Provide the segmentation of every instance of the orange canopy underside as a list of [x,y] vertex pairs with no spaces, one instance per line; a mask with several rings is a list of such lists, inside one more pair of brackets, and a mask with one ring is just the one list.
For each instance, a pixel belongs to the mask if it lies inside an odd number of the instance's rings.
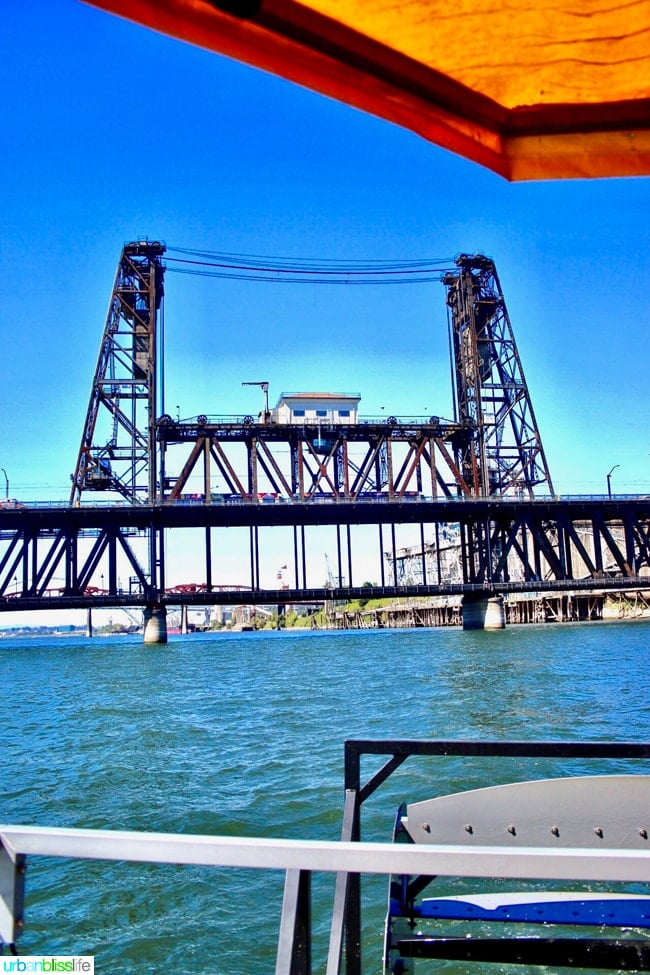
[[650,175],[650,1],[630,0],[617,5],[608,0],[413,0],[179,0],[87,0],[95,5],[167,34],[264,69],[410,129],[429,140],[488,167],[511,180],[640,175]]

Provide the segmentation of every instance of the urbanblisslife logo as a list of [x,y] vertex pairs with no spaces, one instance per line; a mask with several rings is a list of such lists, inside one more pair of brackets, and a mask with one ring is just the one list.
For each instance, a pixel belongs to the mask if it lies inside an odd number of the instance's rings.
[[79,975],[94,975],[94,956],[70,956],[66,955],[52,956],[29,956],[25,955],[11,958],[7,957],[0,958],[0,973],[50,973],[54,975],[58,973],[79,973]]

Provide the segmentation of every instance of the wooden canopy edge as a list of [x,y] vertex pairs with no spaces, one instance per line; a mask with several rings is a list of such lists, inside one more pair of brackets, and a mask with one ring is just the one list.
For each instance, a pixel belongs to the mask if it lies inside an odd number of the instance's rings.
[[246,18],[223,12],[207,0],[83,0],[89,4],[165,34],[257,67],[415,132],[423,138],[478,163],[512,181],[522,180],[650,175],[650,100],[595,106],[557,105],[507,110],[494,101],[291,0],[266,0],[257,12]]
[[633,131],[615,132],[610,131],[596,132],[518,136],[505,139],[504,152],[508,159],[509,177],[512,181],[576,178],[649,176],[650,172],[650,130],[646,128]]

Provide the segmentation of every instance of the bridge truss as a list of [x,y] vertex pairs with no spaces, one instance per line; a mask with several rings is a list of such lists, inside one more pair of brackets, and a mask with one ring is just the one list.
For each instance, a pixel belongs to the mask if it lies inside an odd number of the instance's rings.
[[189,421],[175,421],[158,408],[163,381],[162,308],[165,245],[143,241],[125,245],[118,266],[72,484],[71,503],[76,504],[90,491],[116,496],[133,504],[180,500],[184,493],[197,494],[208,504],[215,491],[247,500],[263,492],[298,500],[356,500],[369,492],[391,501],[414,493],[431,497],[532,496],[537,487],[552,494],[552,484],[494,262],[484,257],[462,255],[445,277],[454,378],[454,421],[434,417],[344,424],[273,423],[267,407],[256,422],[253,417],[210,419],[205,414]]
[[463,480],[454,455],[472,439],[469,427],[432,417],[427,421],[399,421],[393,416],[385,422],[363,422],[355,424],[258,423],[250,417],[234,422],[199,417],[196,421],[176,422],[164,416],[157,427],[163,458],[173,445],[190,445],[185,462],[176,477],[165,475],[163,501],[175,502],[188,495],[207,501],[273,499],[308,502],[374,499],[391,501],[425,496],[434,497],[470,496],[473,488]]
[[[650,499],[505,500],[491,499],[413,501],[341,501],[335,504],[262,501],[213,504],[57,507],[0,510],[0,611],[52,607],[179,605],[309,602],[374,595],[446,595],[487,590],[498,593],[588,589],[614,590],[650,588]],[[462,554],[460,579],[449,579],[444,564],[423,557],[419,581],[398,583],[399,540],[406,532],[423,540],[430,533],[458,535]],[[167,585],[164,554],[184,532],[193,532],[197,584],[181,587]],[[282,532],[291,556],[281,589],[277,585],[277,564],[265,555],[264,539],[268,532]],[[228,584],[231,561],[228,535],[247,538],[248,572],[236,585]],[[368,530],[374,533],[374,585],[356,573],[358,536],[366,547]],[[318,534],[324,527],[334,532],[336,554],[329,584],[321,564]],[[163,554],[151,571],[147,561],[152,536]]]

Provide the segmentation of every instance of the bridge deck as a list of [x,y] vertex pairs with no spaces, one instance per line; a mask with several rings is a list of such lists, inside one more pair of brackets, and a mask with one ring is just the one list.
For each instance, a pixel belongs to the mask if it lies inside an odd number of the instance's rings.
[[[98,504],[75,506],[38,504],[0,507],[0,611],[68,607],[242,603],[242,587],[249,603],[281,604],[355,598],[454,595],[484,591],[492,594],[650,589],[650,497],[583,497],[516,500],[507,498],[407,499],[367,498],[355,501],[319,496],[311,500],[295,501],[261,498],[233,503]],[[249,529],[250,578],[244,586],[220,586],[213,570],[213,534],[233,528]],[[203,541],[196,541],[196,575],[204,581],[191,592],[169,592],[165,577],[167,536],[185,529],[203,529]],[[287,544],[293,547],[292,581],[289,587],[270,588],[261,569],[266,527],[292,529]],[[314,587],[305,529],[332,525],[337,532],[338,570],[330,584]],[[354,585],[352,540],[354,525],[378,527],[378,558],[373,586]],[[395,531],[419,531],[420,580],[414,582],[398,577],[400,554]],[[442,528],[451,536],[460,569],[454,578],[439,564],[424,564],[435,545],[424,538]],[[392,562],[390,579],[385,576],[386,562]],[[390,538],[392,549],[386,552],[384,535]],[[128,578],[128,592],[119,582]]]

